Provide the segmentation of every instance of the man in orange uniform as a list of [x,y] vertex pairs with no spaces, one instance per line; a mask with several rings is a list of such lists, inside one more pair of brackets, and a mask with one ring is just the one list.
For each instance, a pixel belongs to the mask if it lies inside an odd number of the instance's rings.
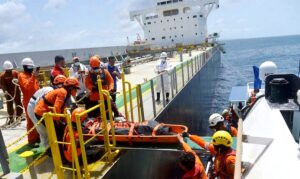
[[[32,121],[28,115],[27,111],[27,107],[30,99],[33,95],[39,88],[38,82],[36,78],[39,74],[39,71],[37,71],[33,72],[34,66],[32,59],[28,58],[23,58],[22,63],[24,71],[19,74],[18,79],[21,90],[23,94],[23,104],[26,115],[27,125],[27,131],[31,129],[33,125]],[[31,147],[36,147],[35,143],[39,142],[39,136],[35,128],[31,133],[28,134],[28,142]]]
[[[99,75],[102,82],[102,89],[106,90],[110,92],[114,89],[114,81],[110,74],[106,69],[100,68],[100,59],[96,56],[92,56],[89,62],[91,69],[88,74],[85,81],[86,88],[90,91],[89,102],[86,103],[86,108],[89,108],[99,104],[100,97],[99,94],[97,80],[97,75],[98,77]],[[98,110],[94,110],[93,112],[89,114],[91,118],[92,117],[99,117],[100,113],[100,111]],[[115,105],[112,100],[112,110],[114,111],[115,117],[119,115],[119,113]],[[105,101],[107,98],[107,96],[104,96]]]
[[209,119],[209,127],[214,130],[217,131],[224,130],[230,133],[232,137],[237,137],[237,130],[236,128],[231,126],[228,122],[224,120],[224,117],[217,113],[215,113],[211,115]]
[[[22,116],[23,110],[21,101],[20,92],[19,88],[11,81],[14,79],[18,79],[18,72],[14,70],[13,71],[13,66],[11,62],[9,61],[5,61],[3,65],[4,73],[1,74],[0,79],[0,83],[2,88],[5,93],[7,93],[5,96],[7,100],[7,112],[9,116],[9,119],[8,124],[10,124],[14,122],[14,110],[15,112],[16,110],[16,118],[18,118]],[[14,102],[15,104],[15,110],[13,106]]]
[[[71,95],[75,96],[79,87],[79,83],[77,79],[73,77],[68,77],[65,81],[62,87],[49,92],[40,99],[36,105],[34,111],[37,120],[40,120],[44,113],[45,113],[52,111],[48,108],[50,107],[54,107],[56,113],[62,113],[65,107],[67,100],[69,100]],[[58,140],[61,141],[63,133],[64,128],[63,121],[58,121],[61,119],[59,118],[55,118],[53,119],[57,121],[55,124],[57,136]]]
[[184,152],[180,157],[180,162],[179,164],[182,169],[186,172],[183,176],[182,178],[185,179],[207,179],[207,178],[204,167],[200,159],[196,153],[192,150],[188,144],[184,141],[182,136],[178,134],[177,137],[182,146],[184,150]]
[[209,152],[214,156],[215,156],[214,165],[214,171],[211,178],[219,177],[221,179],[234,179],[235,159],[236,155],[235,151],[231,148],[232,142],[232,138],[230,134],[226,131],[217,131],[212,137],[212,143],[209,143],[202,139],[202,138],[195,135],[190,135],[186,133],[182,133],[184,137],[188,137],[193,141]]
[[[87,155],[87,159],[89,163],[96,161],[102,157],[101,149],[99,148],[91,147],[89,146],[99,144],[99,141],[95,138],[86,145],[85,146],[86,153]],[[75,142],[76,147],[77,151],[77,156],[80,162],[82,161],[80,155],[81,157],[81,151],[79,143],[79,139],[76,124],[76,114],[79,114],[85,111],[84,110],[83,108],[76,108],[76,109],[72,111],[71,119],[72,123],[73,131]],[[72,154],[72,148],[70,144],[66,144],[64,145],[63,146],[63,154],[66,160],[71,163],[73,159]],[[63,138],[63,142],[70,143],[71,141],[69,130],[68,126],[66,126],[64,132]],[[81,123],[87,119],[87,115],[83,115],[82,117],[81,115],[80,121]],[[83,133],[88,133],[89,131],[89,129],[85,128],[83,128]]]
[[64,69],[63,69],[65,66],[65,60],[63,56],[55,56],[55,65],[53,69],[51,71],[51,78],[50,76],[51,83],[53,82],[54,78],[58,75],[64,75],[65,77]]

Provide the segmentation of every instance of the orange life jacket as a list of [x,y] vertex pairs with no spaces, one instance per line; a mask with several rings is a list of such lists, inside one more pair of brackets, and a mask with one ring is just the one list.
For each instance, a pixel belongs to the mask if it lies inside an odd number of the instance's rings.
[[228,163],[227,162],[227,158],[231,156],[236,156],[236,151],[231,149],[225,154],[217,154],[214,163],[216,175],[220,177],[220,179],[233,179],[234,175],[234,173],[230,174],[229,172],[228,174],[227,167]]

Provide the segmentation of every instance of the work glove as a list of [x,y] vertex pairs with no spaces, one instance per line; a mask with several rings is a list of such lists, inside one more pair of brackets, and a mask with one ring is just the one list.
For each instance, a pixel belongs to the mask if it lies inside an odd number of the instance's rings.
[[187,138],[185,137],[189,138],[189,133],[185,132],[183,132],[182,135],[183,138]]

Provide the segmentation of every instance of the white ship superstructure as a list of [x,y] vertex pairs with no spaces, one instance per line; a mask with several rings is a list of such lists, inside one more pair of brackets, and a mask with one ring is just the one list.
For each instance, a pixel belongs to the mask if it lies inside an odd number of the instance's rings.
[[130,12],[130,17],[132,21],[136,20],[141,26],[144,32],[145,40],[148,44],[157,45],[163,47],[171,47],[175,46],[179,44],[186,45],[199,44],[205,41],[205,38],[208,36],[207,31],[207,18],[209,14],[214,7],[219,8],[219,0],[156,0],[156,7],[149,8]]

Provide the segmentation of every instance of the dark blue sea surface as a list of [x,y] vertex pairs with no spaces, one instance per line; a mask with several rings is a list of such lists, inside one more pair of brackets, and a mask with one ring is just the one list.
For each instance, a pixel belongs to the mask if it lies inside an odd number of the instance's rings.
[[253,81],[254,77],[252,67],[254,65],[259,67],[261,63],[268,60],[272,61],[277,65],[279,73],[289,73],[298,74],[299,69],[300,51],[300,35],[295,36],[273,37],[251,39],[233,40],[224,41],[227,54],[222,55],[221,66],[216,81],[216,85],[215,94],[213,98],[212,105],[212,110],[215,110],[215,112],[222,112],[222,110],[228,106],[228,100],[231,89],[234,86],[245,86],[247,82]]

